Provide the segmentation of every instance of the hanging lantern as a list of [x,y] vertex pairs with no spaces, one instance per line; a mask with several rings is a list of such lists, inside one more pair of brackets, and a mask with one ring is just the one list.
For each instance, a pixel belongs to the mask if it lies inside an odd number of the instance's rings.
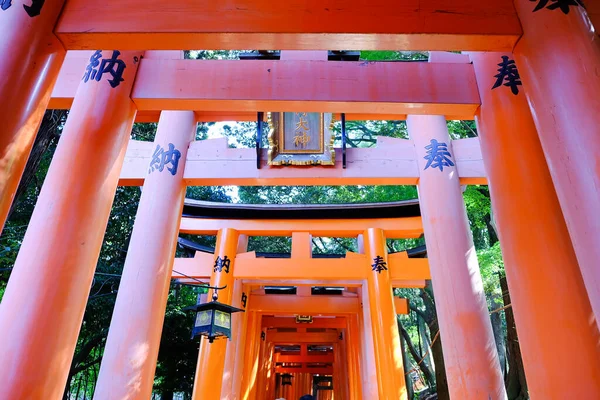
[[288,385],[291,386],[292,384],[292,374],[286,373],[285,373],[281,375],[281,385],[284,386]]
[[231,313],[244,312],[244,310],[225,304],[218,302],[217,290],[214,290],[211,302],[196,305],[185,309],[196,311],[196,317],[192,333],[192,338],[199,336],[204,336],[208,338],[209,343],[213,343],[214,339],[221,337],[231,338]]

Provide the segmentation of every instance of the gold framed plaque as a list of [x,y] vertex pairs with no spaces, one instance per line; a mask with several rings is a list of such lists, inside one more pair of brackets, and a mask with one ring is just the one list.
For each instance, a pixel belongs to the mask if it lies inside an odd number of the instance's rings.
[[268,164],[276,166],[283,165],[335,165],[335,151],[333,147],[335,136],[332,129],[334,121],[333,114],[327,113],[306,113],[278,112],[276,113],[268,113],[269,138]]

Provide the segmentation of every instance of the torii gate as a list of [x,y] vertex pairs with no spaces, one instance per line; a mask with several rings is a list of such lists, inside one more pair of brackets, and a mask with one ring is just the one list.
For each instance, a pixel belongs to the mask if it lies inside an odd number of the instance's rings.
[[[116,1],[93,3],[83,0],[4,0],[0,8],[0,88],[2,128],[0,138],[0,219],[5,219],[43,113],[52,99],[64,99],[71,111],[0,307],[0,397],[60,399],[73,353],[114,192],[119,183],[139,184],[144,179],[144,189],[121,286],[114,319],[133,329],[111,331],[95,398],[147,398],[151,387],[185,185],[246,181],[254,184],[364,182],[384,184],[418,184],[433,285],[436,294],[451,396],[462,399],[505,398],[495,363],[493,345],[459,186],[472,176],[459,165],[437,172],[424,166],[425,147],[434,139],[445,143],[456,156],[445,126],[445,117],[475,118],[479,126],[482,156],[489,184],[503,250],[531,397],[549,399],[600,397],[600,378],[597,317],[600,313],[600,241],[600,224],[595,212],[600,201],[599,137],[600,47],[592,22],[598,26],[598,2],[590,1],[588,13],[579,2],[450,0],[418,5],[387,0],[307,3],[292,1],[273,4],[260,0],[238,0],[222,3],[185,0]],[[196,120],[231,116],[235,112],[263,111],[272,106],[284,111],[350,112],[357,114],[406,114],[412,141],[400,143],[410,157],[375,148],[379,168],[370,169],[374,154],[356,152],[356,165],[286,178],[284,172],[251,171],[249,154],[221,180],[220,171],[205,167],[234,163],[222,157],[229,151],[190,143]],[[238,64],[234,67],[181,60],[149,50],[258,48],[307,50],[327,48],[469,50],[469,55],[432,54],[432,65],[400,68],[376,64],[289,61],[274,65]],[[82,50],[120,47],[119,59],[126,65],[120,81],[111,81],[109,75],[79,81],[76,93],[52,95],[67,50]],[[146,121],[160,117],[155,146],[176,145],[183,157],[176,173],[148,173],[148,153],[126,145],[138,108]],[[387,382],[378,377],[379,398],[395,398],[398,376],[385,358],[375,363],[392,378]],[[517,67],[522,86],[505,87],[495,76],[510,65]],[[563,365],[578,365],[578,385],[571,387],[562,384]],[[231,78],[247,70],[249,78],[220,91],[215,78]],[[232,252],[236,244],[223,233],[216,252]],[[256,90],[258,84],[284,82],[279,91]],[[362,90],[346,90],[336,76],[343,76]],[[111,385],[109,378],[115,374],[127,378],[124,385]],[[552,308],[539,308],[550,298],[555,300]],[[193,151],[207,150],[208,158]],[[367,241],[378,244],[379,234]],[[368,259],[374,250],[365,245]]]
[[[384,396],[376,377],[381,376],[387,391],[391,390],[393,377],[374,360],[392,356],[397,376],[404,377],[398,332],[395,314],[409,313],[406,299],[390,298],[391,287],[423,287],[431,277],[426,258],[409,258],[406,252],[387,255],[385,240],[376,242],[386,271],[373,274],[372,259],[364,250],[365,237],[403,238],[418,237],[423,233],[417,203],[410,201],[384,205],[334,206],[222,206],[222,210],[213,211],[207,203],[190,200],[186,203],[181,229],[187,233],[229,235],[230,241],[238,238],[237,254],[224,254],[231,260],[231,298],[234,306],[246,309],[246,313],[235,315],[233,323],[234,341],[204,346],[201,350],[196,377],[195,396],[200,399],[220,391],[220,398],[237,398],[246,393],[252,398],[275,398],[276,373],[293,373],[294,379],[303,381],[286,390],[306,390],[307,381],[301,374],[319,374],[332,375],[335,398],[360,399]],[[194,258],[175,258],[172,278],[192,284],[192,279],[215,283],[219,274],[213,270],[215,255],[196,251]],[[317,369],[276,366],[278,362],[294,362],[290,359],[277,360],[276,344],[301,345],[297,359],[312,361],[306,344],[326,344],[332,346],[331,358],[337,359]],[[292,236],[291,258],[257,258],[256,252],[244,252],[249,236]],[[312,235],[328,237],[356,237],[360,253],[347,252],[344,258],[312,258]],[[259,285],[293,285],[296,295],[267,293]],[[339,296],[311,295],[311,287],[320,286],[345,288]],[[272,316],[308,315],[317,317],[313,325],[299,325],[286,319]],[[252,215],[251,219],[224,219],[232,209],[239,215]],[[407,396],[403,378],[394,389],[401,396]],[[307,328],[328,328],[334,332],[306,333]],[[296,219],[276,220],[273,215],[296,214]],[[255,341],[264,330],[265,334],[258,353]],[[258,324],[249,327],[254,314],[258,314]],[[261,368],[252,372],[251,365],[257,361]],[[209,208],[212,219],[203,216]],[[333,320],[318,318],[322,316],[337,317]],[[358,218],[361,212],[371,218]],[[394,336],[385,336],[386,332],[395,332]],[[245,364],[241,374],[235,371]],[[278,327],[286,332],[276,332]]]

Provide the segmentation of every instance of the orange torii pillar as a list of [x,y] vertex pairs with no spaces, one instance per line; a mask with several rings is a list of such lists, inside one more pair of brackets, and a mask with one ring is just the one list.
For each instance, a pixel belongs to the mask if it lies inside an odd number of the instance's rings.
[[452,399],[471,400],[489,399],[494,400],[507,398],[496,349],[477,259],[468,222],[445,117],[441,116],[411,116],[407,118],[408,131],[415,145],[418,164],[421,172],[418,185],[420,204],[436,303],[437,314],[440,328],[450,395]]
[[[364,399],[376,398],[378,396],[381,376],[378,372],[380,367],[377,363],[375,357],[375,349],[373,337],[373,329],[371,325],[371,316],[368,286],[364,280],[362,286],[358,288],[358,294],[361,301],[362,312],[358,313],[357,320],[360,349],[359,353],[361,364],[360,373],[362,389],[362,395]],[[357,236],[357,243],[358,251],[361,255],[365,253],[364,242],[364,237],[362,234]]]
[[125,263],[95,391],[93,399],[134,399],[151,397],[167,299],[171,278],[180,220],[186,188],[182,178],[188,146],[194,137],[196,124],[193,111],[162,111],[158,125],[158,129],[154,143],[159,156],[151,160],[145,180]]
[[[247,339],[246,332],[249,312],[232,313],[232,340],[227,342],[221,396],[222,399],[233,399],[239,396],[241,384],[241,375],[243,370],[244,360],[244,351]],[[246,309],[250,294],[244,286],[241,280],[235,280],[233,288],[232,306],[242,309]],[[248,235],[239,235],[237,253],[243,253],[247,251],[248,239]]]
[[262,320],[261,314],[255,311],[247,311],[248,315],[247,340],[244,353],[244,368],[242,372],[242,376],[240,396],[239,398],[243,400],[254,399],[256,391],[258,376],[260,347],[262,338],[261,337],[263,332],[261,324]]
[[258,377],[258,381],[256,393],[256,400],[267,399],[270,392],[271,382],[271,377],[274,372],[271,368],[271,362],[273,355],[274,347],[269,339],[268,329],[262,341],[261,340],[260,349]]
[[379,388],[379,399],[407,399],[407,394],[399,335],[394,305],[393,292],[390,275],[386,242],[383,230],[376,228],[369,228],[364,234],[364,246],[368,261],[369,275],[367,280],[369,303],[373,336],[378,373],[381,377]]
[[[60,399],[64,390],[103,238],[110,212],[136,111],[130,95],[141,53],[129,51],[120,54],[117,59],[126,66],[121,81],[107,74],[80,83],[65,127],[31,219],[0,307],[0,330],[3,336],[0,345],[0,399]],[[113,51],[103,51],[104,57],[109,58]]]
[[600,202],[600,77],[600,42],[580,1],[563,2],[559,8],[556,2],[547,3],[545,8],[538,9],[543,2],[536,4],[528,0],[515,0],[516,9],[523,27],[524,34],[515,47],[515,59],[533,115],[534,120],[577,257],[597,323],[600,319],[600,217],[598,213]]
[[0,9],[0,53],[2,57],[0,64],[0,98],[2,102],[0,109],[0,120],[2,124],[0,131],[0,231],[3,226],[25,167],[41,121],[49,101],[52,89],[56,80],[65,55],[63,46],[53,33],[54,27],[65,0],[55,0],[35,1],[7,0]]
[[[226,352],[227,340],[220,338],[209,344],[203,344],[205,350],[200,352],[195,376],[193,396],[193,400],[203,400],[220,399]],[[218,291],[218,301],[231,306],[234,280],[233,274],[239,235],[235,229],[225,228],[218,231],[215,253],[215,263],[209,286],[216,287],[227,287]],[[207,342],[205,338],[201,338],[202,342]],[[212,295],[207,298],[212,299]]]
[[380,368],[375,359],[375,347],[373,337],[373,329],[371,325],[371,318],[369,294],[365,281],[362,288],[359,288],[359,294],[361,301],[362,312],[358,316],[358,320],[357,324],[359,329],[358,333],[360,345],[360,353],[359,353],[361,365],[360,372],[363,399],[377,398],[379,390],[381,374],[378,372]]
[[[503,56],[513,59],[511,53],[471,53],[480,92],[482,104],[476,118],[490,189],[494,214],[498,225],[505,266],[529,389],[532,398],[553,399],[580,398],[600,398],[600,336],[597,328],[590,324],[592,312],[572,245],[524,93],[519,89],[515,95],[508,86],[492,89],[496,81],[495,74]],[[561,384],[565,365],[578,365],[577,387],[567,387]],[[539,307],[552,298],[552,307]],[[559,329],[547,329],[556,324]]]
[[358,321],[358,316],[353,315],[348,317],[348,341],[349,345],[348,358],[350,373],[352,377],[350,389],[350,400],[363,398],[362,394],[361,369],[365,367],[360,361],[360,347]]

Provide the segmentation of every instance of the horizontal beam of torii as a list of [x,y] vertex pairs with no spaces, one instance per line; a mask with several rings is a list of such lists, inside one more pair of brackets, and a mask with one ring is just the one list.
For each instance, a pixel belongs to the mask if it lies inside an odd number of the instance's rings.
[[[254,252],[238,254],[235,261],[235,267],[233,273],[235,279],[242,279],[244,283],[261,284],[309,285],[314,286],[322,285],[331,286],[360,286],[369,276],[372,272],[368,266],[369,262],[364,254],[359,254],[348,252],[346,258],[336,259],[296,258],[285,259],[269,258],[256,258]],[[406,252],[392,254],[388,255],[388,266],[393,287],[400,288],[420,288],[425,286],[425,281],[431,279],[427,258],[409,258]],[[182,282],[196,284],[191,278],[205,282],[209,282],[214,263],[214,255],[209,253],[197,252],[194,258],[175,258],[172,277]],[[404,313],[407,307],[401,300],[397,305],[399,313]],[[276,307],[271,300],[253,307]],[[273,296],[262,296],[273,299]],[[261,309],[256,311],[267,312]]]
[[[471,64],[412,62],[355,62],[295,60],[285,61],[263,60],[182,60],[180,52],[170,52],[166,56],[154,51],[140,62],[131,96],[138,109],[139,121],[157,121],[160,110],[195,110],[197,119],[204,122],[219,120],[256,120],[256,111],[320,112],[347,113],[350,119],[367,119],[394,120],[405,119],[407,114],[425,114],[444,115],[449,119],[472,119],[480,103],[479,95],[473,68]],[[51,97],[49,109],[66,109],[70,107],[92,52],[68,52]]]
[[[376,147],[370,148],[347,148],[347,168],[343,168],[341,151],[336,149],[336,165],[331,167],[283,167],[269,168],[264,160],[261,169],[256,169],[256,149],[229,149],[226,138],[196,141],[192,142],[188,151],[184,174],[185,183],[189,186],[234,185],[242,186],[277,185],[416,185],[421,172],[417,164],[417,155],[412,141],[378,136]],[[452,140],[453,158],[456,163],[460,180],[463,185],[472,184],[487,184],[487,180],[480,149],[479,138]],[[123,186],[142,186],[145,179],[155,146],[152,142],[130,141],[121,173],[119,184]],[[267,149],[263,149],[261,159],[267,160]]]
[[360,50],[455,50],[510,51],[523,33],[512,0],[498,0],[494,1],[468,0],[455,1],[435,0],[421,1],[373,0],[369,1],[355,0],[338,1],[334,0],[290,0],[274,2],[270,0],[234,0],[223,2],[204,0],[107,0],[101,1],[69,0],[62,11],[55,33],[67,49],[105,49],[138,50],[161,49],[285,49],[296,50],[335,49]]

